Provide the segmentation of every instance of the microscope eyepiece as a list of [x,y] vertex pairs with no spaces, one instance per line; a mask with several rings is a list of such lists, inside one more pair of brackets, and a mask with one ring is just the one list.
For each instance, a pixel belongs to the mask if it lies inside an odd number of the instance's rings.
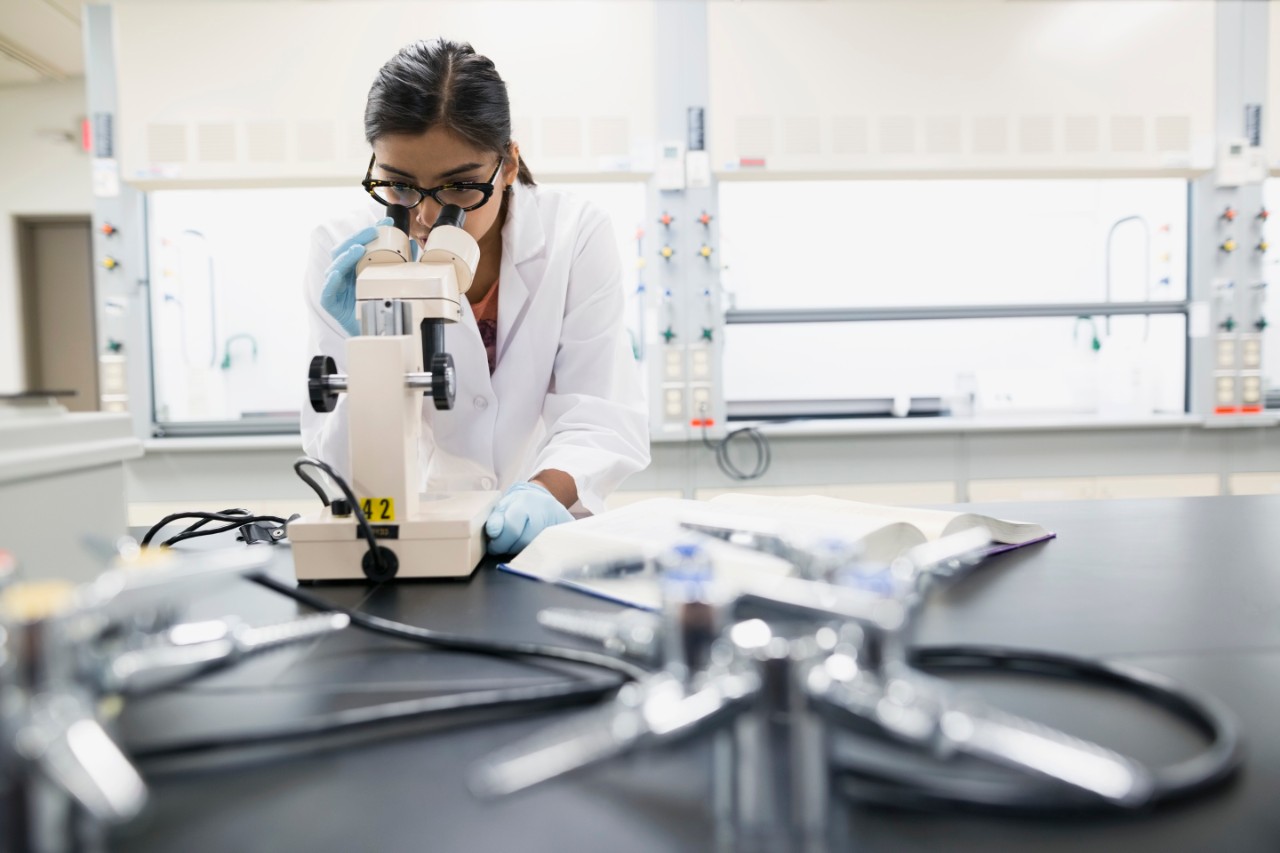
[[458,205],[444,205],[439,215],[433,225],[434,228],[444,225],[449,225],[462,228],[465,220],[465,212]]
[[409,208],[395,203],[386,205],[388,215],[391,217],[393,226],[397,228],[407,235],[409,234]]

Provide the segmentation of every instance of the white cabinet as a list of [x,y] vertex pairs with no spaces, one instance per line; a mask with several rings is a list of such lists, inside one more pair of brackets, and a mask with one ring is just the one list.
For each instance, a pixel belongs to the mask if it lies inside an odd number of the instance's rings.
[[198,0],[190,3],[117,3],[114,8],[118,58],[119,130],[123,178],[143,186],[293,185],[356,182],[363,175],[370,152],[362,128],[365,99],[377,71],[398,49],[417,39],[444,36],[471,42],[478,52],[491,58],[508,85],[512,108],[513,134],[536,177],[644,171],[653,161],[654,45],[652,0],[613,0],[604,4],[567,0],[470,0],[466,2],[213,2]]
[[1005,0],[760,0],[748,3],[709,3],[710,129],[714,165],[725,173],[838,173],[861,175],[1190,173],[1212,167],[1214,118],[1214,4],[1168,0],[1134,3],[1088,0],[1009,2]]
[[1273,2],[1268,5],[1269,29],[1267,44],[1268,49],[1267,103],[1263,108],[1264,135],[1263,143],[1267,153],[1273,175],[1280,175],[1280,3]]

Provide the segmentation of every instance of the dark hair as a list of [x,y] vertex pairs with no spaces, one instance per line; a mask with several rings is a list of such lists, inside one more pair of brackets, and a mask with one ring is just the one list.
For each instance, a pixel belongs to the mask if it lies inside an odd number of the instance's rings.
[[[415,42],[403,48],[380,69],[368,95],[364,120],[366,140],[371,144],[379,137],[390,134],[419,135],[442,123],[476,148],[508,156],[511,139],[510,105],[506,86],[491,60],[476,53],[470,44],[441,39]],[[518,180],[527,186],[536,183],[522,157],[519,164]]]

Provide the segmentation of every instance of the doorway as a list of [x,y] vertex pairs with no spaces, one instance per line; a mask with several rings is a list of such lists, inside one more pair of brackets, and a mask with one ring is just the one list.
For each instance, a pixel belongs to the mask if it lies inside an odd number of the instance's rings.
[[89,216],[18,216],[16,223],[22,311],[26,386],[29,391],[73,391],[76,395],[60,398],[60,402],[70,411],[97,411],[99,407],[97,340],[94,305],[91,224]]

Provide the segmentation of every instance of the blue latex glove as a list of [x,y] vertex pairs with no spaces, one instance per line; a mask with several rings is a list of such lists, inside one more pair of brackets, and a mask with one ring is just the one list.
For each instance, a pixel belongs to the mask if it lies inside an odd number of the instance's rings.
[[520,552],[543,530],[551,526],[574,520],[567,509],[542,486],[531,482],[521,482],[510,487],[499,500],[486,521],[485,532],[489,536],[488,551],[493,554],[512,554]]
[[358,260],[365,252],[365,244],[375,240],[377,226],[392,225],[392,218],[382,218],[373,226],[366,228],[339,244],[331,253],[332,261],[325,273],[325,281],[321,296],[321,305],[352,336],[359,334],[359,324],[355,315],[356,298],[355,273]]

